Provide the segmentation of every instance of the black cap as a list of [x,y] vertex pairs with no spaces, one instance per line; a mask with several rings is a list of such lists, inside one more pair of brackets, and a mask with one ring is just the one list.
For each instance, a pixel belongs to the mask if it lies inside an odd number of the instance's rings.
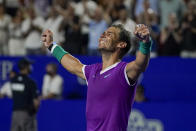
[[33,61],[32,61],[27,58],[23,58],[19,60],[18,65],[19,70],[21,70],[25,68],[33,63]]

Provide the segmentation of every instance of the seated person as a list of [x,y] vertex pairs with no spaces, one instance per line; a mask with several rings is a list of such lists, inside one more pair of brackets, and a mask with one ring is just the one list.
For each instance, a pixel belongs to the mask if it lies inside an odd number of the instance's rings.
[[145,93],[145,89],[144,89],[143,85],[139,84],[141,85],[138,85],[135,96],[135,102],[140,103],[148,101],[144,94]]
[[62,91],[63,79],[60,75],[57,74],[57,65],[53,63],[51,63],[46,66],[46,70],[47,74],[44,75],[42,90],[42,95],[43,99],[61,99],[62,95]]

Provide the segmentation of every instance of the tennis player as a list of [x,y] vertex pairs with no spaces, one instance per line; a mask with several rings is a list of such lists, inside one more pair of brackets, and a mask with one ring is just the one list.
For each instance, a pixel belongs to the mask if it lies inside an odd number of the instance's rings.
[[45,45],[64,67],[66,69],[70,72],[86,80],[88,86],[87,97],[86,113],[87,127],[87,131],[126,131],[129,117],[134,99],[135,92],[138,78],[141,73],[144,72],[148,65],[151,45],[151,42],[149,30],[145,25],[142,24],[137,26],[134,33],[140,40],[139,44],[140,44],[138,53],[135,60],[128,63],[121,61],[124,55],[129,51],[131,44],[131,36],[129,32],[124,29],[122,25],[113,25],[110,27],[100,36],[98,50],[100,51],[102,58],[102,63],[100,63],[89,65],[83,65],[80,61],[64,50],[57,44],[53,40],[53,35],[50,30],[46,30],[42,35],[42,41],[44,45]]

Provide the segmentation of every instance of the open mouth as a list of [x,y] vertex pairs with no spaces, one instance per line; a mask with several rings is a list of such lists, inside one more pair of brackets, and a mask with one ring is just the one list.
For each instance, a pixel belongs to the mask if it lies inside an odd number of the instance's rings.
[[99,43],[102,44],[106,42],[106,38],[100,38]]

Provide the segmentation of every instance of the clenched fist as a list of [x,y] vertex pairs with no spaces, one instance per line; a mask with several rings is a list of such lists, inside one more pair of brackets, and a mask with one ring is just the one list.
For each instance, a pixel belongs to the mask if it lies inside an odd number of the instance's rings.
[[150,32],[147,26],[143,24],[138,24],[135,29],[135,32],[134,33],[136,36],[138,38],[143,42],[145,43],[150,41]]
[[44,45],[44,46],[48,48],[53,42],[53,33],[49,30],[47,30],[43,32],[41,38],[42,42]]

